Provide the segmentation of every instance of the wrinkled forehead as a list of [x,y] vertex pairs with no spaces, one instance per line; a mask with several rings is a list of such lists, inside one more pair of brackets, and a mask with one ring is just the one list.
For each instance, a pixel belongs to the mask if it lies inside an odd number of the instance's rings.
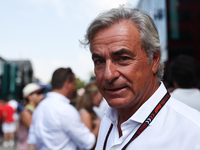
[[94,52],[96,48],[100,49],[107,45],[108,48],[112,48],[116,49],[121,48],[127,49],[126,48],[130,49],[130,48],[135,46],[135,44],[139,44],[141,43],[140,38],[140,34],[139,30],[136,26],[136,25],[126,20],[120,22],[118,22],[107,28],[101,28],[95,33],[91,42],[90,49],[91,52]]

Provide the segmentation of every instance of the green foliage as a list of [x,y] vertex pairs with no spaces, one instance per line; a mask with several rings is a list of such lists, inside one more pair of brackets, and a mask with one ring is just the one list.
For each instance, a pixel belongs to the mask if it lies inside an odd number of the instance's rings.
[[95,78],[95,76],[94,72],[90,72],[90,76],[91,80],[93,78]]
[[76,89],[84,88],[85,82],[86,81],[83,81],[78,78],[76,78]]

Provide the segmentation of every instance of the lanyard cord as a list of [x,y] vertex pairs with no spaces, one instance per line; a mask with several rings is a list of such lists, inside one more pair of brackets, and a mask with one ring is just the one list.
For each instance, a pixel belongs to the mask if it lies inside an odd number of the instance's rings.
[[[136,138],[145,130],[155,117],[158,113],[168,100],[170,98],[170,94],[167,92],[157,105],[146,119],[139,128],[133,136],[129,141],[122,149],[123,150],[125,150],[130,143]],[[104,142],[103,149],[104,150],[106,149],[106,146],[109,135],[113,127],[113,126],[112,122],[111,124],[106,137]]]

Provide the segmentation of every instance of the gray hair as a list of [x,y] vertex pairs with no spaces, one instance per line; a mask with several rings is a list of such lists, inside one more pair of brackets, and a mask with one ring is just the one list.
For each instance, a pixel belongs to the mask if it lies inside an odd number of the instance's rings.
[[[89,45],[91,50],[91,44],[93,37],[96,33],[98,29],[103,28],[108,28],[114,24],[119,22],[123,20],[127,20],[135,24],[139,30],[140,32],[140,36],[142,47],[144,48],[148,58],[150,64],[154,53],[159,53],[161,58],[161,47],[158,32],[156,27],[153,21],[150,16],[140,10],[126,7],[122,6],[118,7],[120,8],[114,8],[108,11],[102,13],[97,16],[90,25],[87,30],[85,37],[85,41],[80,42],[85,46]],[[163,64],[160,60],[158,69],[156,73],[158,82],[162,80],[164,70],[163,68]]]

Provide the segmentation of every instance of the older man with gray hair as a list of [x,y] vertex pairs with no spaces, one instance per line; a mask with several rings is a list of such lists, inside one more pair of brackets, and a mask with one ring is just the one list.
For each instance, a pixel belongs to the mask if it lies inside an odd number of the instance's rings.
[[185,150],[200,149],[200,113],[171,97],[161,80],[163,75],[163,65],[160,60],[161,50],[158,32],[152,19],[145,13],[137,9],[122,6],[102,13],[96,18],[93,21],[88,28],[83,45],[89,45],[92,56],[98,87],[101,93],[108,103],[110,107],[106,111],[101,123],[96,150],[122,150],[150,150]]

